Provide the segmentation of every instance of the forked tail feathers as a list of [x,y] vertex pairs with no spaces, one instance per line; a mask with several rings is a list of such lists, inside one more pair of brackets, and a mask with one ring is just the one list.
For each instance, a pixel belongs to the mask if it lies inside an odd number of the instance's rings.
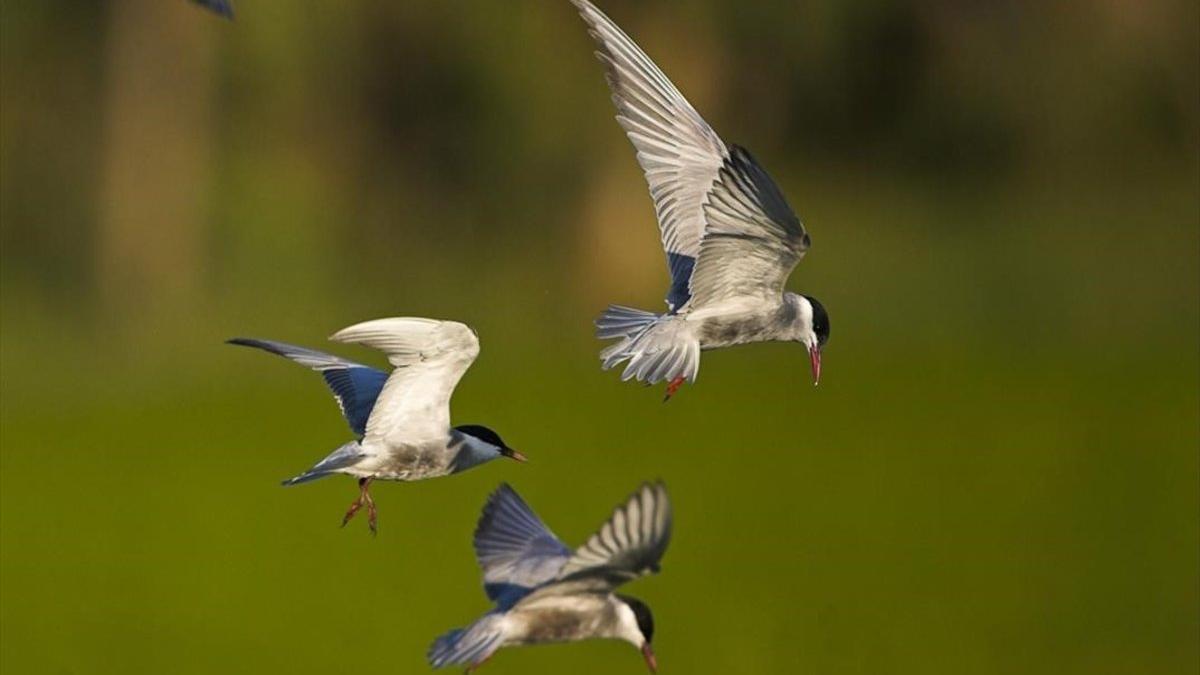
[[484,616],[466,628],[452,630],[437,638],[430,647],[426,657],[433,668],[440,668],[453,665],[465,665],[469,668],[483,662],[502,646],[504,635],[501,624],[503,620],[503,614],[492,613]]
[[601,351],[602,367],[606,370],[628,361],[622,375],[622,380],[636,379],[649,384],[679,379],[694,382],[699,369],[700,345],[683,317],[676,315],[660,315],[621,306],[611,306],[596,320],[598,336],[603,339],[620,338],[620,341]]

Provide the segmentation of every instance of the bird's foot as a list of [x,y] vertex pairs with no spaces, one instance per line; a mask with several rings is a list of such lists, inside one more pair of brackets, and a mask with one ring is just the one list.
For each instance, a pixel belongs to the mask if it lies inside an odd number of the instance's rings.
[[344,528],[362,506],[362,499],[354,501],[344,515],[341,525]]
[[375,533],[377,529],[377,516],[375,504],[368,491],[373,478],[369,477],[359,479],[360,496],[351,505],[343,517],[342,526],[343,528],[365,504],[368,508],[368,524],[372,532]]
[[671,399],[672,396],[678,391],[685,381],[685,377],[681,376],[675,378],[668,384],[663,401],[664,403]]
[[368,514],[368,526],[373,536],[377,535],[377,509],[375,503],[369,494],[363,493],[367,496]]

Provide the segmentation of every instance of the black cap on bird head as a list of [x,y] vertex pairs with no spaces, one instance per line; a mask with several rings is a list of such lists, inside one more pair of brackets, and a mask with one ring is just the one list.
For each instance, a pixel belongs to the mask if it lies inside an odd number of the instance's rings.
[[808,301],[812,309],[812,331],[816,338],[816,345],[809,345],[810,361],[815,385],[819,383],[821,366],[821,349],[828,341],[830,334],[830,322],[828,314],[823,305],[815,298],[805,295],[804,299]]
[[653,616],[648,606],[640,600],[629,596],[617,595],[617,597],[631,609],[636,619],[638,629],[644,639],[641,650],[647,666],[652,673],[657,673],[657,663],[655,655],[651,647],[654,631]]
[[823,305],[816,298],[809,296],[804,296],[812,306],[813,313],[812,322],[812,328],[818,339],[818,345],[823,347],[828,341],[830,334],[830,322],[828,314]]
[[506,445],[497,432],[487,427],[480,425],[462,425],[455,427],[455,430],[473,437],[499,448],[501,455],[520,462],[526,461],[526,456]]

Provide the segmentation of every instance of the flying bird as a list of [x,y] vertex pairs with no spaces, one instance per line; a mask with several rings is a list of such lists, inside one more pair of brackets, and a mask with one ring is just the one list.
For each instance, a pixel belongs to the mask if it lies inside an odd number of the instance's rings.
[[192,0],[193,3],[206,8],[226,18],[233,18],[233,12],[232,3],[228,0]]
[[666,401],[684,383],[696,380],[701,351],[755,342],[792,341],[803,343],[809,352],[814,384],[820,381],[821,351],[829,336],[829,316],[816,298],[783,290],[790,273],[810,247],[810,237],[769,175],[742,146],[726,145],[647,55],[610,19],[587,0],[573,0],[598,46],[597,57],[604,65],[620,123],[634,147],[653,199],[672,284],[666,297],[668,311],[660,314],[612,304],[596,321],[598,338],[620,340],[600,352],[604,370],[626,362],[621,380],[637,379],[648,384],[668,382]]
[[526,457],[508,446],[495,431],[480,425],[451,426],[449,402],[455,387],[480,352],[476,332],[462,323],[421,318],[388,318],[359,323],[335,333],[330,339],[340,343],[360,344],[383,351],[394,369],[391,374],[333,355],[280,342],[248,338],[233,338],[228,343],[261,349],[285,357],[322,374],[357,440],[346,442],[307,471],[283,482],[286,487],[340,473],[358,478],[360,493],[343,517],[343,526],[365,505],[371,532],[377,531],[377,509],[368,489],[374,480],[415,481],[457,473],[504,456],[524,463]]
[[659,562],[668,545],[672,526],[671,506],[663,483],[644,483],[585,544],[572,551],[555,536],[511,487],[504,483],[488,498],[474,534],[475,553],[483,572],[484,591],[496,607],[466,628],[452,630],[433,642],[427,656],[433,668],[466,664],[468,673],[492,656],[501,647],[602,638],[624,640],[640,650],[651,673],[658,669],[651,643],[654,631],[652,612],[641,600],[614,593],[616,587],[646,574],[659,571]]

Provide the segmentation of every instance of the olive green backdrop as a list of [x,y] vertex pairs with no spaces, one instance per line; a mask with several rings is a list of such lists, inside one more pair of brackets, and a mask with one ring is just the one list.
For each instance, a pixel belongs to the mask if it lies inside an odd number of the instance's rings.
[[[590,321],[610,301],[657,309],[667,282],[650,202],[582,25],[567,0],[238,2],[238,21],[227,24],[179,0],[115,0],[93,3],[4,0],[0,5],[0,281],[0,669],[7,673],[423,672],[428,641],[486,610],[469,538],[486,493],[509,480],[568,543],[579,543],[641,479],[664,477],[675,501],[676,534],[659,575],[628,587],[654,608],[662,673],[1197,673],[1198,659],[1200,217],[1198,213],[1198,11],[1195,2],[887,2],[671,0],[603,2],[726,139],[750,147],[782,186],[815,240],[790,287],[820,297],[833,317],[822,385],[812,388],[802,346],[764,345],[706,354],[698,383],[672,400],[599,371]],[[501,461],[448,480],[377,486],[381,533],[336,525],[356,490],[346,477],[285,489],[277,485],[350,437],[319,377],[281,359],[221,344],[235,334],[285,339],[382,365],[377,353],[324,343],[341,326],[393,314],[458,318],[479,330],[483,351],[453,400],[456,423],[487,423],[532,459],[526,466]],[[500,652],[484,673],[642,673],[640,656],[624,644],[599,642]]]

